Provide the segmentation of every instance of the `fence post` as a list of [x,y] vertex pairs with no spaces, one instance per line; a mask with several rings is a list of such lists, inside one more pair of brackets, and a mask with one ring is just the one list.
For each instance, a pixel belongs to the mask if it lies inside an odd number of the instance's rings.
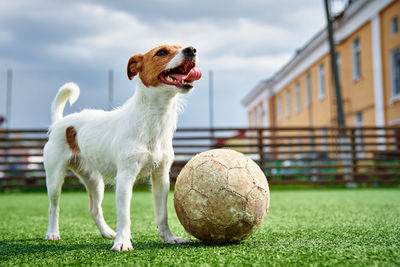
[[353,129],[351,129],[351,139],[350,137],[351,143],[351,152],[352,172],[353,174],[357,174],[357,147],[355,133],[356,135],[356,131],[353,127]]
[[257,131],[258,149],[259,159],[259,163],[260,167],[264,173],[264,159],[263,146],[264,148],[263,139],[263,129],[261,128],[260,127]]
[[216,147],[215,132],[215,128],[209,128],[210,139],[211,149],[215,149],[217,146]]

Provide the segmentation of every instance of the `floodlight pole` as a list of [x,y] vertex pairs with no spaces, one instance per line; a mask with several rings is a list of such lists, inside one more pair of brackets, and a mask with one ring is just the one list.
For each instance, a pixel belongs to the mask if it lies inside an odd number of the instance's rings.
[[110,69],[108,75],[109,99],[109,108],[110,110],[113,109],[114,101],[114,85],[113,87],[114,79],[113,71],[114,70]]
[[327,21],[327,25],[329,42],[330,49],[331,65],[332,73],[334,78],[334,82],[336,98],[337,118],[337,123],[339,127],[344,127],[345,125],[345,119],[343,110],[343,106],[339,79],[336,59],[337,59],[335,51],[333,36],[333,30],[332,23],[330,15],[329,2],[329,0],[324,0],[325,5],[325,9]]
[[211,69],[209,72],[209,122],[210,128],[214,128],[214,96],[213,76],[213,72]]
[[214,146],[215,143],[214,138],[214,89],[213,72],[211,69],[209,72],[209,118],[210,136],[212,146]]
[[11,127],[11,111],[12,93],[12,80],[13,74],[11,69],[8,69],[7,72],[7,79],[6,106],[6,117],[5,126],[7,129]]
[[[343,150],[345,151],[349,149],[347,145],[348,141],[348,138],[346,138],[346,132],[344,128],[345,126],[345,118],[344,116],[342,99],[337,67],[337,59],[334,47],[333,32],[332,22],[330,14],[329,4],[329,0],[324,0],[327,23],[328,34],[330,50],[331,64],[332,73],[334,78],[334,82],[336,98],[337,120],[337,124],[339,128],[339,145],[340,143],[339,150]],[[345,168],[343,172],[348,173],[344,175],[344,180],[353,180],[354,178],[352,174],[355,170],[352,168]],[[344,164],[352,164],[351,155],[345,152],[339,152],[343,153],[343,157],[348,159],[343,161]]]

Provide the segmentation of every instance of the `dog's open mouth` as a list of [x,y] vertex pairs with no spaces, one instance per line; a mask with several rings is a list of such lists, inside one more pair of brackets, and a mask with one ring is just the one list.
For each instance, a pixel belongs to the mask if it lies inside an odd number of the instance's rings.
[[200,71],[195,67],[195,63],[191,61],[185,61],[184,63],[176,68],[170,69],[163,72],[159,75],[159,77],[160,81],[164,83],[169,85],[173,85],[178,87],[191,88],[193,87],[193,82],[200,79],[202,75]]

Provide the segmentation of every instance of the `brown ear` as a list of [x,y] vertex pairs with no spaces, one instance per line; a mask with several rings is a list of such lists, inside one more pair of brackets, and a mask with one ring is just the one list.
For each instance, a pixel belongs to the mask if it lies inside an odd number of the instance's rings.
[[143,55],[139,54],[131,57],[128,62],[127,69],[127,74],[129,79],[132,80],[136,74],[137,75],[139,71],[140,72],[142,64],[143,59]]

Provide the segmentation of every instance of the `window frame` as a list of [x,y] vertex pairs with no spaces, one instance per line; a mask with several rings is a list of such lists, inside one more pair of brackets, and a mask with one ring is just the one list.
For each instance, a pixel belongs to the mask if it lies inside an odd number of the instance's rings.
[[[392,103],[396,101],[400,100],[400,66],[398,66],[398,70],[396,73],[395,68],[394,61],[395,53],[398,53],[398,57],[400,57],[400,47],[398,47],[396,48],[390,52],[390,65],[391,85],[391,101]],[[398,85],[397,83],[398,88],[397,88],[396,87],[396,77]],[[395,75],[398,74],[398,77]],[[398,89],[398,92],[397,90],[395,89]]]
[[301,91],[300,84],[298,81],[295,86],[296,101],[296,105],[295,106],[296,112],[300,112],[301,106]]
[[281,121],[282,119],[282,114],[283,110],[282,103],[282,97],[280,94],[277,98],[277,108],[276,106],[277,112],[277,121]]
[[398,26],[399,28],[398,21],[398,16],[396,16],[392,18],[390,23],[391,25],[391,33],[392,35],[396,35],[399,31]]
[[326,78],[325,71],[325,67],[323,63],[322,62],[319,66],[319,99],[323,100],[326,96],[326,90],[325,86]]
[[291,113],[291,93],[289,88],[286,92],[286,117],[290,117]]
[[355,81],[360,80],[361,76],[361,45],[360,38],[357,38],[353,40],[352,45],[352,57],[353,77],[353,81]]
[[307,93],[306,104],[307,107],[310,107],[312,102],[312,96],[311,79],[311,74],[308,72],[306,76],[306,89]]

